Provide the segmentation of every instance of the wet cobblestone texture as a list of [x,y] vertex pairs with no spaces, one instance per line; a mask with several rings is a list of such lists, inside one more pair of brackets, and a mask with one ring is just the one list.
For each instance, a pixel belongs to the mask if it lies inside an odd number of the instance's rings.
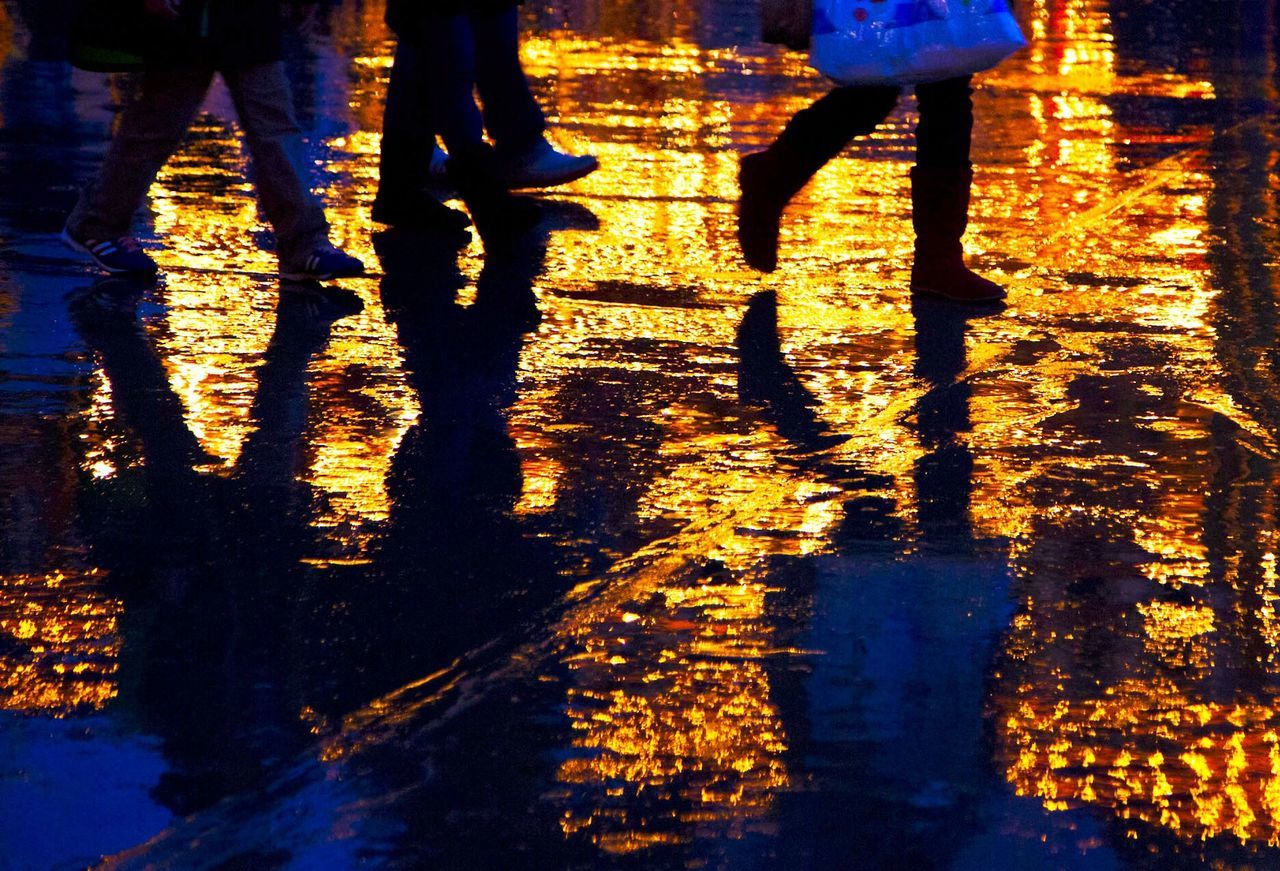
[[291,46],[290,73],[337,241],[378,268],[347,284],[364,308],[338,311],[332,295],[281,290],[227,96],[215,89],[189,140],[156,182],[136,230],[162,267],[154,286],[102,281],[57,241],[64,216],[99,161],[130,80],[72,71],[64,61],[66,3],[6,0],[0,7],[0,804],[0,868],[225,868],[1267,868],[1280,866],[1280,624],[1277,581],[1280,384],[1277,380],[1277,15],[1273,3],[1244,0],[1026,0],[1018,11],[1031,45],[977,82],[970,262],[1011,292],[1003,313],[973,313],[909,298],[913,100],[819,173],[785,215],[779,271],[763,278],[745,267],[734,241],[737,157],[772,140],[788,117],[827,89],[802,56],[759,44],[757,5],[746,0],[529,0],[523,58],[561,144],[600,156],[599,172],[543,197],[543,225],[509,255],[486,259],[478,241],[456,258],[369,223],[391,44],[376,0],[330,3],[318,33]]

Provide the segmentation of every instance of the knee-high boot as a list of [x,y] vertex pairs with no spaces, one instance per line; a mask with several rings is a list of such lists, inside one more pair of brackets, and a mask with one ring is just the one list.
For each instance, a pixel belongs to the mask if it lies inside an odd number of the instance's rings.
[[967,227],[972,168],[914,166],[911,171],[912,201],[912,220],[915,233],[915,253],[911,276],[911,291],[967,303],[987,303],[1003,299],[1006,295],[1003,288],[969,270],[964,264],[962,238]]

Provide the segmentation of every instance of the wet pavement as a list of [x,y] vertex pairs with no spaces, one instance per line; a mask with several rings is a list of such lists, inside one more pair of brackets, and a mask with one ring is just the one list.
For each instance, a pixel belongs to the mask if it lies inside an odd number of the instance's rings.
[[1280,620],[1276,607],[1280,439],[1277,22],[1273,4],[1247,1],[1029,0],[1020,9],[1031,47],[979,81],[970,260],[1012,293],[1005,312],[970,313],[908,298],[912,102],[820,174],[786,215],[780,271],[762,280],[742,264],[733,241],[737,154],[759,147],[825,86],[797,56],[757,44],[754,4],[740,0],[530,0],[524,60],[563,143],[600,155],[601,171],[545,199],[543,226],[507,256],[486,259],[478,242],[458,256],[369,225],[389,43],[378,2],[334,4],[320,33],[291,51],[290,69],[338,241],[378,266],[375,276],[326,290],[279,286],[226,97],[215,92],[189,143],[158,179],[138,229],[163,267],[154,286],[100,280],[56,241],[63,217],[97,162],[128,82],[72,71],[62,62],[59,3],[0,3],[0,808],[0,868],[227,868],[1263,868],[1280,866]]

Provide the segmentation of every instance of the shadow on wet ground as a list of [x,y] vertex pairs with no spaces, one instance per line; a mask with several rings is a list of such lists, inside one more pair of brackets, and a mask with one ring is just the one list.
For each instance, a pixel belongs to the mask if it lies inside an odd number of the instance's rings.
[[129,80],[72,72],[64,63],[58,3],[0,4],[0,687],[0,807],[0,868],[228,868],[1085,868],[1270,867],[1280,861],[1276,459],[1280,454],[1277,375],[1277,30],[1273,3],[1058,0],[1022,4],[1030,48],[979,80],[970,260],[1011,290],[1005,310],[972,312],[908,298],[912,102],[816,176],[784,218],[780,270],[764,279],[745,268],[734,244],[737,155],[769,141],[791,114],[825,90],[801,57],[758,45],[754,3],[587,0],[526,3],[525,62],[562,143],[600,155],[602,170],[544,198],[541,228],[499,257],[369,225],[389,43],[379,2],[327,4],[320,32],[291,48],[290,70],[338,241],[379,268],[342,288],[279,283],[227,98],[215,89],[189,141],[158,179],[136,229],[162,266],[156,282],[99,279],[56,242],[63,217],[99,160]]

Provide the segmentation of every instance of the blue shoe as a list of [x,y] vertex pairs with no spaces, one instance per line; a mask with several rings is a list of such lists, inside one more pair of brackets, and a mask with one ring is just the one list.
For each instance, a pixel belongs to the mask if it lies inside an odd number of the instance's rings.
[[136,238],[124,236],[104,240],[75,238],[69,228],[64,227],[60,239],[71,249],[90,256],[99,267],[112,274],[142,275],[154,275],[157,270],[157,264],[145,252]]
[[360,276],[365,273],[364,262],[327,243],[313,250],[302,262],[287,270],[282,267],[280,277],[292,281],[319,281]]

